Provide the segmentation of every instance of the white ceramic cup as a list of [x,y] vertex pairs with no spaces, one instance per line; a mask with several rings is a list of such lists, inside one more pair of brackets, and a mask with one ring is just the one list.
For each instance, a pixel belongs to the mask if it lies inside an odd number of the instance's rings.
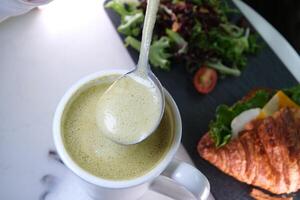
[[174,156],[178,149],[181,141],[182,131],[181,117],[179,111],[175,102],[169,93],[165,89],[165,95],[166,101],[171,107],[173,117],[175,121],[174,136],[171,147],[164,157],[152,170],[140,177],[128,180],[117,181],[113,180],[107,180],[93,175],[79,167],[71,158],[64,147],[61,129],[62,117],[67,104],[80,92],[94,85],[101,83],[101,77],[109,75],[127,73],[123,70],[109,70],[92,74],[80,80],[71,87],[62,98],[55,113],[53,125],[54,142],[59,155],[66,166],[82,179],[83,186],[92,198],[102,200],[134,200],[140,198],[147,190],[151,189],[163,194],[174,198],[173,192],[168,189],[165,185],[165,183],[158,186],[152,187],[153,183],[157,180],[158,177],[165,176],[173,180],[177,183],[186,188],[195,199],[206,200],[208,199],[210,192],[210,186],[208,181],[202,173],[194,167],[186,163],[174,160]]

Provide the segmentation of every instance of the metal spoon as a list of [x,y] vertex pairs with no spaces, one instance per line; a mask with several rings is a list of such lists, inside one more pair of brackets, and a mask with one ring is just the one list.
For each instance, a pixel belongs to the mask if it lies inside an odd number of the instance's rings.
[[[121,77],[114,83],[110,89],[113,87],[118,87],[118,82],[124,80],[124,78],[133,77],[144,80],[143,81],[155,86],[158,93],[157,95],[160,99],[161,104],[159,119],[157,119],[157,124],[145,132],[141,133],[139,138],[131,139],[131,141],[123,141],[119,139],[113,138],[113,133],[109,133],[103,134],[115,142],[122,144],[126,144],[126,145],[139,143],[145,139],[155,131],[160,123],[164,112],[165,102],[163,88],[159,80],[153,73],[150,68],[150,66],[148,62],[149,52],[151,44],[152,36],[160,1],[158,0],[148,0],[143,30],[139,59],[138,63],[134,70],[131,71]],[[103,120],[99,122],[98,126],[103,126],[103,124],[100,124],[106,121],[102,119]],[[109,120],[111,121],[106,123],[110,123],[115,120]],[[121,96],[117,98],[127,98]],[[111,127],[111,124],[106,125]],[[143,110],[139,111],[143,113]],[[109,118],[113,118],[110,115]],[[130,112],[130,110],[127,111]]]

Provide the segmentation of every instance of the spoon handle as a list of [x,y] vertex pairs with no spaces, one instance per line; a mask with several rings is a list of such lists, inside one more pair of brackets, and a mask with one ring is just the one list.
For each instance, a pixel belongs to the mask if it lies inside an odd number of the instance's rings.
[[149,67],[148,62],[149,52],[151,44],[153,31],[156,19],[156,17],[160,2],[160,0],[148,0],[147,3],[146,15],[145,17],[143,29],[141,46],[140,51],[139,59],[137,67],[137,72],[141,74],[142,75],[147,75],[149,69],[147,68]]

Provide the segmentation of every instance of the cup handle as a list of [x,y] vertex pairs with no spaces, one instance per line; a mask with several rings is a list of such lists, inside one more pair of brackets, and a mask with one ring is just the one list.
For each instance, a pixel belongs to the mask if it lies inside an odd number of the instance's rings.
[[[161,175],[170,178],[174,182],[182,186],[192,194],[195,199],[200,200],[215,200],[210,193],[210,185],[206,177],[197,169],[191,165],[177,160],[173,160]],[[156,181],[152,184],[151,189],[157,192],[173,198],[177,199],[180,197],[174,193],[174,189],[172,190],[165,185],[167,185],[166,181]]]

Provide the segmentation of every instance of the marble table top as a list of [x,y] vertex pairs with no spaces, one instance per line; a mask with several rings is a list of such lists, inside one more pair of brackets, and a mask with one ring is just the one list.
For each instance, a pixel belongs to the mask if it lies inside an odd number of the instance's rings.
[[[104,12],[102,0],[55,0],[50,4],[33,10],[25,15],[14,17],[0,23],[0,121],[0,199],[4,200],[67,199],[79,200],[83,199],[87,200],[86,194],[78,188],[75,181],[76,177],[60,163],[53,144],[51,127],[54,111],[60,99],[68,88],[76,81],[82,77],[102,69],[113,68],[129,69],[134,65],[110,21]],[[169,199],[153,192],[148,192],[143,199]],[[177,157],[192,163],[182,146]]]

